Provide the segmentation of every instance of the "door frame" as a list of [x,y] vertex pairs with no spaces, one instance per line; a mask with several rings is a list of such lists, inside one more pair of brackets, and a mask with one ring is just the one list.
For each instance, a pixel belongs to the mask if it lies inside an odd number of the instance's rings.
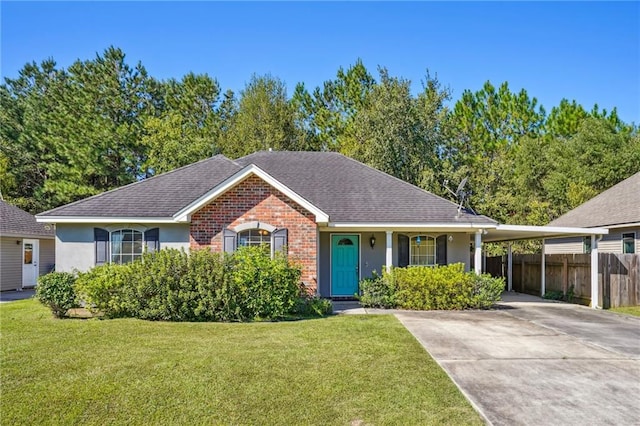
[[37,286],[37,282],[39,277],[40,251],[40,240],[36,239],[24,239],[23,237],[21,248],[22,253],[21,254],[21,289],[32,286],[29,284],[25,285],[25,276],[24,272],[25,266],[25,244],[32,244],[32,264],[35,271],[35,277],[33,287]]
[[[357,290],[359,291],[359,283],[361,280],[362,269],[361,266],[361,255],[362,251],[361,246],[362,242],[361,233],[355,233],[342,232],[338,233],[330,233],[329,240],[330,251],[329,260],[330,264],[329,271],[329,281],[330,287],[329,296],[333,298],[333,263],[332,265],[333,257],[333,235],[352,236],[356,236],[358,240],[357,246],[358,252],[358,257],[357,255],[358,263],[357,265],[358,269],[358,286]],[[348,297],[350,296],[339,295],[335,297]]]

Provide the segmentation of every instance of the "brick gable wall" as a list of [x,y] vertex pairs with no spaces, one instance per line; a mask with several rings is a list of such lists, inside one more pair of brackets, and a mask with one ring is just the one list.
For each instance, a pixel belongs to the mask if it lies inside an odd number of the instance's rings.
[[209,247],[212,251],[219,252],[223,251],[222,232],[225,226],[232,228],[246,222],[257,221],[288,230],[288,257],[302,266],[302,280],[309,291],[315,293],[317,286],[317,226],[315,222],[315,216],[257,176],[251,176],[246,179],[192,215],[190,229],[190,248],[194,250]]

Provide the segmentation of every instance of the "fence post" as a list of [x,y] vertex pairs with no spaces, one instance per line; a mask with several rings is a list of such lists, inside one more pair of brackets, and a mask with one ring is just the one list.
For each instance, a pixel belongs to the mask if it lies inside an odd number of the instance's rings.
[[598,265],[598,236],[592,233],[591,238],[591,307],[594,309],[598,308],[599,304],[599,300]]
[[563,255],[563,259],[562,280],[562,284],[563,294],[567,295],[568,287],[568,262],[567,255]]
[[524,255],[521,255],[521,292],[524,293],[525,291],[525,260]]
[[512,243],[510,242],[508,243],[507,266],[507,275],[508,291],[513,291],[513,281],[512,277],[513,273],[512,268],[513,270],[512,259]]
[[545,297],[544,296],[546,292],[546,273],[545,252],[545,241],[543,238],[542,242],[541,251],[541,297]]

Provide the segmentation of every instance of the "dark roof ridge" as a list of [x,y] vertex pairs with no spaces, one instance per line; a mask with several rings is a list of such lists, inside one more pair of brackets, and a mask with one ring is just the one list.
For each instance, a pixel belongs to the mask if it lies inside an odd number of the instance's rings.
[[36,216],[45,215],[50,213],[60,208],[72,206],[76,204],[101,197],[116,191],[149,181],[157,178],[166,176],[185,169],[189,168],[207,161],[210,161],[219,158],[224,159],[240,167],[242,167],[234,161],[229,159],[221,154],[216,154],[214,156],[200,160],[196,162],[156,175],[122,186],[111,189],[70,203],[59,206],[37,214]]

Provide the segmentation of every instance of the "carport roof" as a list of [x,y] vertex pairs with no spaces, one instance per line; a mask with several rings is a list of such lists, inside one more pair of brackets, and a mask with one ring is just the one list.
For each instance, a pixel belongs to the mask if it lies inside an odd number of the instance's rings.
[[577,236],[594,235],[604,235],[609,233],[608,229],[602,228],[555,227],[551,226],[535,226],[513,225],[500,224],[493,228],[487,228],[486,233],[482,237],[483,242],[501,242],[536,239],[548,239]]

